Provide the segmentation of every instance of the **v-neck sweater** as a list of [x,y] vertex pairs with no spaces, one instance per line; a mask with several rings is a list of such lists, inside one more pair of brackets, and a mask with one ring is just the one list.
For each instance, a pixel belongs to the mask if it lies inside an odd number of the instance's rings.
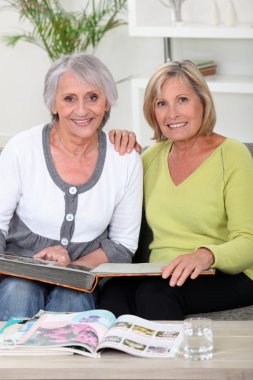
[[253,280],[253,161],[250,153],[245,145],[228,137],[200,166],[179,185],[175,185],[170,175],[168,165],[168,155],[172,145],[171,141],[160,142],[153,145],[145,151],[142,157],[144,170],[144,199],[147,221],[153,232],[153,240],[150,246],[151,250],[150,262],[169,262],[181,254],[190,253],[201,247],[207,248],[213,252],[215,259],[213,267],[230,274],[243,272]]

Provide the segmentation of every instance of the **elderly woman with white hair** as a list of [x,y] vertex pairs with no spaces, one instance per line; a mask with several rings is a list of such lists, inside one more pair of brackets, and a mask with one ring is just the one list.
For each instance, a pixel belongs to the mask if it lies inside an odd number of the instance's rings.
[[[117,89],[111,73],[99,59],[93,56],[81,53],[76,55],[62,57],[52,65],[45,77],[44,100],[52,116],[51,122],[22,132],[13,137],[6,145],[0,157],[0,251],[6,251],[11,254],[55,261],[64,265],[71,263],[93,267],[106,262],[130,262],[137,247],[142,207],[142,167],[140,155],[136,151],[123,156],[116,152],[107,135],[102,129],[109,117],[111,107],[117,99]],[[5,276],[0,282],[0,320],[7,320],[11,317],[30,317],[40,310],[74,312],[89,310],[95,308],[96,295],[11,276]]]

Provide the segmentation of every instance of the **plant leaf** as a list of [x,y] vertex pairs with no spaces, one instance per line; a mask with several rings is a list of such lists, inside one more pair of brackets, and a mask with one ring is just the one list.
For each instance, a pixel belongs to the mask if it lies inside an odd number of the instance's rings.
[[20,22],[25,21],[29,21],[32,30],[28,32],[23,30],[20,34],[9,35],[4,37],[4,41],[10,46],[14,46],[20,41],[31,43],[44,49],[52,60],[56,60],[60,55],[82,51],[86,51],[90,46],[94,48],[97,46],[105,34],[110,30],[120,26],[126,24],[125,20],[118,18],[119,12],[126,10],[127,0],[86,0],[84,7],[81,11],[77,12],[67,11],[61,4],[59,0],[5,0],[5,6],[0,9],[9,9],[19,13]]

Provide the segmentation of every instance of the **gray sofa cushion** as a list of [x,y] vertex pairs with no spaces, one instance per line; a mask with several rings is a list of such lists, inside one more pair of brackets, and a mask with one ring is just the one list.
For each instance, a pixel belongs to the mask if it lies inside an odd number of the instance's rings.
[[190,317],[201,317],[210,318],[214,320],[253,320],[253,305],[249,306],[235,309],[231,309],[222,311],[206,313],[201,313],[187,316]]

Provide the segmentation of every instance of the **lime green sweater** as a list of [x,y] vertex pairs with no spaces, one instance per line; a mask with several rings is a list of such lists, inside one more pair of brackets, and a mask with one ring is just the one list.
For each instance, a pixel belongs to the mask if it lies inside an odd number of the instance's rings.
[[214,267],[226,273],[233,274],[243,272],[253,280],[253,161],[250,153],[244,144],[232,139],[226,139],[187,179],[177,186],[173,182],[170,176],[167,163],[168,154],[171,147],[171,141],[156,143],[145,151],[143,155],[144,175],[144,198],[147,221],[153,232],[154,238],[150,246],[151,250],[150,262],[169,262],[180,254],[191,252],[201,247],[205,247],[211,250],[215,257]]

